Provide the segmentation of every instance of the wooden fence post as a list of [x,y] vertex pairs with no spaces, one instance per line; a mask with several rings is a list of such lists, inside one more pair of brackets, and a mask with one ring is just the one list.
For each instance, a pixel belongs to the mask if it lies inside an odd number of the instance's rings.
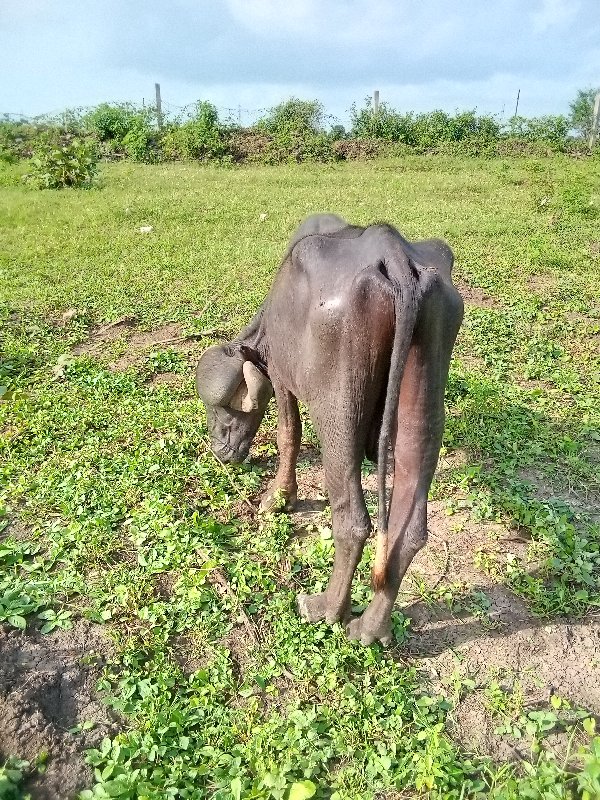
[[373,115],[377,115],[379,111],[379,90],[375,90],[373,94]]
[[160,84],[155,82],[156,102],[156,106],[157,122],[159,130],[161,130],[163,126],[163,121],[161,99]]

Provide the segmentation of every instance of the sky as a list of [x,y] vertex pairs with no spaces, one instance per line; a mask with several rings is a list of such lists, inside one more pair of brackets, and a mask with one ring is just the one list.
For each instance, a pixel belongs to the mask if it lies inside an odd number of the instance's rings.
[[459,110],[474,109],[506,119],[514,113],[518,90],[520,115],[567,114],[578,89],[600,86],[600,0],[159,0],[0,0],[0,113],[35,115],[104,102],[153,103],[155,81],[160,83],[165,111],[173,113],[199,99],[212,101],[222,114],[248,124],[264,110],[290,97],[320,100],[333,121],[347,122],[352,102],[361,105],[377,88],[381,99],[400,111]]

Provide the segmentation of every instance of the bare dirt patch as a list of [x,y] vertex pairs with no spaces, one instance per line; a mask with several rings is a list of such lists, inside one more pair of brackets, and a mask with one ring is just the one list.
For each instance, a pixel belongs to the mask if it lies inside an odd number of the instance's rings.
[[188,376],[177,373],[166,372],[168,373],[158,373],[153,375],[147,382],[147,384],[153,387],[165,386],[169,387],[178,388],[182,387],[186,382]]
[[[457,518],[446,516],[440,503],[430,503],[428,545],[415,559],[405,582],[405,591],[411,577],[425,578],[425,582],[431,584],[440,576],[440,562],[444,565],[444,583],[462,584],[477,596],[487,599],[484,613],[456,613],[443,602],[416,601],[401,610],[411,618],[411,636],[407,650],[430,675],[432,685],[447,688],[454,672],[476,680],[476,690],[461,700],[454,713],[454,736],[463,747],[500,760],[529,757],[529,741],[511,742],[493,732],[499,722],[486,710],[483,691],[492,678],[505,682],[507,692],[512,693],[515,684],[523,695],[523,709],[528,710],[547,706],[552,693],[598,715],[600,708],[600,617],[578,620],[563,619],[550,621],[532,615],[523,601],[506,587],[478,570],[472,560],[476,551],[483,550],[505,558],[508,553],[523,556],[527,542],[496,525],[474,525],[462,519],[464,528],[459,532],[452,530]],[[556,745],[559,750],[565,743],[557,737]]]
[[[45,772],[32,771],[24,787],[34,800],[69,800],[79,791],[93,782],[92,770],[84,762],[84,751],[96,745],[105,736],[113,736],[119,728],[116,718],[98,698],[94,689],[105,654],[109,651],[109,643],[101,633],[82,621],[68,631],[59,630],[47,635],[34,631],[22,632],[0,628],[0,759],[13,756],[28,760],[33,766],[40,757],[46,764]],[[95,723],[93,729],[72,733],[68,731],[85,722]]]
[[0,528],[0,541],[9,537],[18,541],[25,541],[31,538],[31,528],[17,518],[14,517],[9,520],[7,525],[3,528]]
[[96,354],[112,342],[116,341],[125,336],[133,329],[136,323],[135,317],[127,316],[115,321],[104,325],[98,326],[92,329],[88,340],[74,347],[72,351],[74,355],[91,354]]
[[595,522],[600,522],[600,487],[575,487],[564,483],[555,477],[551,478],[539,470],[527,469],[522,469],[519,476],[532,486],[536,497],[541,500],[567,504],[575,513],[581,513]]
[[457,287],[466,305],[477,308],[499,308],[503,305],[500,300],[491,296],[483,289],[479,287],[474,287],[464,283],[458,282]]
[[527,281],[527,285],[532,291],[545,294],[556,289],[558,282],[557,278],[553,275],[545,273],[547,274],[534,274],[529,277]]
[[[91,355],[105,361],[110,370],[119,372],[142,364],[148,354],[154,350],[172,349],[191,356],[200,354],[202,348],[197,341],[205,335],[212,335],[214,331],[203,331],[196,334],[186,334],[181,323],[169,323],[151,331],[141,331],[136,328],[135,317],[123,317],[122,319],[92,329],[88,340],[74,347],[72,351],[73,355]],[[173,378],[167,378],[162,383],[170,383]]]
[[[434,691],[451,692],[453,674],[468,676],[476,682],[476,688],[459,701],[453,715],[453,736],[463,748],[502,761],[530,757],[529,740],[517,743],[493,732],[499,723],[486,708],[484,691],[491,680],[507,681],[508,693],[517,685],[525,711],[548,706],[550,695],[556,694],[582,708],[600,715],[600,616],[580,620],[562,619],[549,621],[533,616],[523,601],[504,585],[476,566],[475,554],[480,551],[502,561],[511,553],[524,559],[528,544],[527,539],[497,523],[473,523],[465,512],[448,516],[443,501],[430,501],[428,518],[429,543],[414,560],[402,586],[398,606],[411,620],[408,642],[393,649],[392,655],[417,666],[424,671]],[[297,535],[307,535],[307,525],[327,524],[326,497],[317,449],[304,447],[300,455],[298,472],[299,502],[292,518]],[[362,478],[368,504],[376,504],[376,475],[374,471]],[[458,606],[440,595],[446,588],[458,599]],[[565,742],[558,736],[555,743],[558,752],[565,748]]]
[[196,639],[192,634],[181,634],[174,637],[171,643],[171,652],[174,659],[178,663],[186,677],[200,669],[205,667],[210,661],[205,641]]

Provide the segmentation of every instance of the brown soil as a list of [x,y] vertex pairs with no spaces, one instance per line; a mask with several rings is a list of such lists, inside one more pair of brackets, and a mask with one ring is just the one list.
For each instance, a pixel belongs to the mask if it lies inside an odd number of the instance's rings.
[[[464,512],[448,516],[444,501],[430,501],[428,517],[429,543],[414,559],[403,585],[397,606],[411,619],[409,642],[392,648],[392,656],[422,668],[433,690],[451,694],[451,676],[457,673],[476,681],[476,688],[458,702],[453,714],[452,733],[459,744],[467,750],[490,756],[499,761],[530,757],[530,741],[525,739],[517,743],[493,732],[500,723],[486,708],[484,690],[491,679],[497,679],[509,691],[516,685],[523,694],[524,711],[540,707],[547,708],[552,693],[594,713],[600,714],[600,616],[591,616],[586,620],[543,620],[533,615],[522,600],[501,583],[475,566],[475,553],[482,552],[504,564],[508,554],[525,557],[528,539],[498,524],[473,523]],[[291,516],[298,535],[307,535],[307,525],[321,523],[326,505],[322,470],[315,449],[302,448],[298,473],[299,497],[297,511]],[[362,478],[368,503],[376,503],[376,473]],[[457,610],[457,603],[470,595],[485,601],[470,610]],[[436,597],[446,586],[458,602],[446,602]],[[555,735],[555,749],[561,752],[567,742]],[[460,451],[444,458],[450,460],[463,457]],[[417,590],[422,584],[426,587],[423,594]]]
[[166,372],[168,373],[157,373],[151,377],[147,384],[153,387],[166,386],[177,388],[181,387],[186,383],[188,376],[177,373]]
[[[79,791],[93,782],[92,769],[85,764],[84,751],[97,745],[102,738],[116,734],[118,725],[106,706],[97,698],[94,688],[108,643],[98,630],[81,621],[68,631],[59,630],[47,635],[32,630],[25,632],[0,628],[0,763],[9,755],[28,760],[32,766],[24,788],[34,800],[70,800]],[[71,734],[68,730],[86,721],[95,723],[91,730]],[[42,772],[35,769],[36,760],[42,760],[47,768]]]
[[24,541],[31,538],[31,528],[25,524],[20,520],[16,518],[11,518],[6,526],[0,530],[0,540],[10,537],[18,541]]
[[535,274],[528,277],[527,284],[532,291],[544,294],[555,289],[556,289],[558,281],[554,275],[548,274]]
[[508,554],[525,556],[526,542],[498,525],[473,524],[461,515],[446,516],[442,502],[431,502],[429,509],[429,544],[416,557],[404,584],[417,575],[431,586],[442,577],[441,585],[462,585],[467,590],[485,595],[489,604],[482,614],[452,611],[446,603],[416,600],[401,610],[411,618],[411,637],[407,647],[401,649],[400,655],[417,661],[429,674],[433,686],[441,690],[455,671],[476,681],[476,690],[462,699],[455,710],[453,733],[462,746],[502,761],[514,757],[528,758],[529,741],[515,746],[493,732],[499,721],[485,710],[483,690],[494,677],[510,691],[516,683],[523,692],[524,710],[547,705],[553,693],[593,713],[600,712],[600,618],[591,616],[587,621],[562,619],[549,622],[532,615],[523,601],[506,587],[475,567],[472,556],[479,550],[504,560]]
[[[74,347],[72,351],[74,355],[92,355],[106,361],[109,368],[114,371],[123,371],[131,367],[139,366],[151,350],[170,348],[194,356],[199,355],[202,349],[198,341],[201,334],[186,335],[180,323],[170,323],[151,331],[141,331],[136,329],[135,318],[125,317],[115,322],[93,328],[88,340]],[[164,378],[155,375],[151,381],[155,385],[162,383],[176,383],[172,373],[164,373]],[[207,331],[204,335],[210,335],[215,332]]]
[[93,328],[87,341],[75,346],[72,351],[74,355],[88,354],[92,354],[96,353],[109,344],[127,335],[135,325],[135,317],[127,316],[116,321]]
[[210,660],[207,656],[207,647],[205,641],[196,639],[192,634],[181,634],[174,637],[171,642],[171,654],[186,676],[190,675],[201,668],[206,667]]
[[499,309],[502,305],[500,300],[489,295],[486,291],[479,287],[474,287],[458,281],[457,287],[466,305],[477,308],[492,308]]
[[600,522],[600,484],[590,487],[584,486],[576,487],[562,483],[557,475],[550,478],[541,471],[532,469],[522,469],[519,476],[531,485],[537,498],[544,501],[557,501],[567,504],[574,512],[583,514],[595,522]]

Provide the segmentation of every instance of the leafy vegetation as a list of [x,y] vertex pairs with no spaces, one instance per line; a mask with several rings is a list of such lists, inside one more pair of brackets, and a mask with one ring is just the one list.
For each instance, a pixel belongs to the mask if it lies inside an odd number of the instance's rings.
[[335,160],[336,153],[332,146],[335,136],[328,136],[325,132],[325,115],[323,105],[317,101],[304,101],[293,98],[271,109],[268,115],[258,121],[256,128],[271,137],[266,154],[267,163],[318,161],[325,162]]
[[564,148],[570,125],[568,118],[560,116],[548,116],[537,118],[526,118],[519,116],[514,116],[509,120],[508,133],[511,138],[531,142],[544,142],[553,146],[558,149]]
[[133,131],[142,126],[149,126],[151,119],[151,111],[143,111],[130,104],[111,105],[104,102],[82,117],[81,122],[84,128],[94,135],[101,143],[110,141],[121,142]]
[[572,127],[579,132],[580,136],[587,140],[591,133],[595,97],[600,91],[600,87],[578,90],[576,97],[570,105],[570,122]]
[[154,123],[154,109],[139,108],[130,103],[115,105],[104,103],[81,117],[80,121],[70,120],[71,125],[74,125],[100,143],[100,147],[105,154],[109,156],[121,153],[135,161],[150,162],[158,160],[157,132]]
[[53,136],[48,136],[39,140],[28,163],[30,171],[24,175],[24,180],[35,187],[42,189],[83,188],[90,188],[93,184],[98,168],[98,155],[93,143],[75,139],[63,142],[57,141]]
[[0,797],[3,800],[23,800],[23,796],[19,788],[22,782],[23,776],[30,763],[15,758],[11,758],[0,767]]
[[[497,521],[527,541],[519,556],[492,548],[472,555],[478,566],[518,594],[532,611],[548,618],[594,612],[600,602],[600,530],[592,508],[598,493],[599,410],[598,405],[598,215],[600,168],[597,159],[539,158],[488,159],[409,155],[367,163],[229,169],[188,164],[108,164],[102,192],[31,193],[17,183],[0,188],[2,354],[0,367],[0,622],[18,629],[64,630],[81,618],[112,631],[116,647],[99,689],[124,720],[123,731],[88,753],[95,780],[81,798],[198,798],[362,800],[393,797],[591,800],[599,795],[600,745],[593,719],[564,697],[539,708],[525,707],[517,687],[490,682],[483,692],[499,736],[531,742],[531,763],[504,765],[461,751],[449,735],[451,715],[462,695],[473,688],[466,679],[442,691],[406,656],[412,636],[408,618],[394,613],[395,645],[387,652],[348,641],[340,627],[301,624],[293,604],[296,591],[322,589],[331,565],[332,541],[326,512],[303,538],[294,538],[294,517],[259,518],[253,511],[266,477],[264,460],[226,469],[209,454],[202,408],[193,387],[193,358],[163,342],[120,373],[109,364],[128,344],[118,338],[86,353],[72,352],[98,323],[134,316],[142,331],[179,321],[201,347],[240,330],[269,288],[288,236],[302,216],[329,208],[360,224],[389,218],[411,239],[438,234],[451,242],[457,257],[456,275],[468,306],[448,384],[444,456],[464,455],[439,472],[431,494],[475,524]],[[425,602],[442,602],[452,611],[486,617],[486,594],[449,582],[418,588]],[[357,610],[368,602],[369,550],[361,563],[354,598]],[[547,737],[565,728],[572,743],[568,758],[556,757]],[[269,412],[255,454],[273,452],[275,414]],[[0,777],[16,794],[23,769],[7,765]],[[177,384],[155,384],[151,376],[176,373]],[[7,165],[5,175],[18,175],[19,166]],[[308,419],[304,438],[315,441]]]
[[[127,103],[113,104],[103,103],[90,110],[70,109],[52,118],[39,118],[35,123],[0,121],[0,162],[10,163],[31,155],[33,149],[43,146],[49,135],[63,146],[68,146],[73,137],[95,145],[104,159],[127,158],[134,161],[154,163],[167,160],[195,160],[225,164],[256,161],[271,164],[367,159],[413,152],[495,156],[522,155],[546,155],[556,152],[578,152],[585,148],[590,129],[594,90],[580,91],[571,105],[570,118],[558,115],[537,118],[513,117],[503,124],[493,116],[477,114],[475,110],[459,111],[452,114],[439,110],[425,113],[399,112],[383,101],[375,114],[369,97],[359,109],[355,103],[351,109],[351,128],[348,134],[340,123],[332,123],[320,101],[291,98],[272,108],[250,128],[242,128],[230,120],[220,120],[215,105],[199,100],[190,112],[165,120],[164,126],[159,128],[155,109]],[[570,135],[577,130],[579,138]]]
[[486,145],[500,139],[501,129],[497,121],[492,116],[477,116],[475,111],[468,111],[451,115],[439,110],[415,115],[411,112],[404,114],[397,113],[385,103],[381,104],[377,113],[373,113],[370,99],[366,98],[362,110],[353,105],[351,115],[353,136],[357,138],[379,138],[408,145],[420,152],[433,149],[445,144],[469,141],[472,144]]
[[194,111],[187,120],[171,124],[163,139],[162,146],[165,157],[195,159],[200,161],[223,160],[230,155],[228,140],[230,132],[227,126],[220,123],[216,108],[208,102],[197,102]]

